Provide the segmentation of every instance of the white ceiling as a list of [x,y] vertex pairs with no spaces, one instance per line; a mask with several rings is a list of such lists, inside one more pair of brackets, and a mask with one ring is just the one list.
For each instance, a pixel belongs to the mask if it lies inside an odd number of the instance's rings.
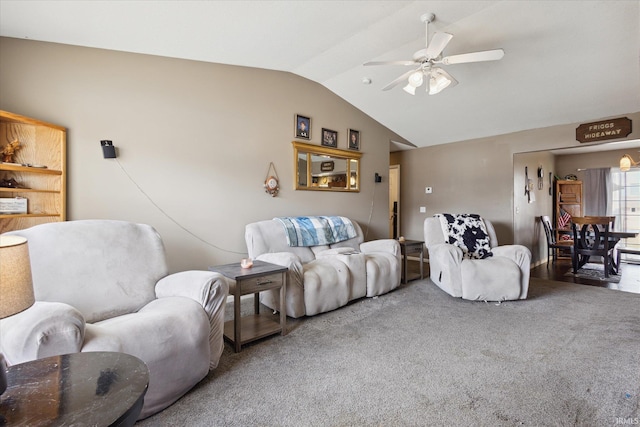
[[[640,111],[640,0],[614,1],[192,1],[38,1],[0,0],[0,35],[4,36],[196,60],[287,71],[320,83],[418,147],[422,147],[561,124],[585,122]],[[506,56],[500,61],[445,66],[460,83],[432,97],[419,89],[414,97],[402,91],[402,84],[387,92],[380,89],[409,69],[404,66],[363,67],[362,63],[373,60],[406,60],[425,45],[425,37],[421,14],[434,12],[437,20],[429,26],[430,31],[444,31],[455,35],[443,54],[451,55],[503,47]],[[365,76],[373,81],[369,86],[362,83]]]

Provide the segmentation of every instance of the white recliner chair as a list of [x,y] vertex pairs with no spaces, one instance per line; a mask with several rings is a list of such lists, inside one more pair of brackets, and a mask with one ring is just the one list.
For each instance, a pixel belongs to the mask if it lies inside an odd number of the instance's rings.
[[529,285],[531,252],[523,245],[507,245],[499,246],[494,228],[491,222],[473,214],[441,214],[424,220],[424,239],[429,255],[430,279],[443,290],[453,296],[469,300],[501,301],[508,300],[526,299]]
[[62,354],[95,351],[112,351],[130,354],[144,361],[149,370],[149,384],[140,418],[144,418],[165,408],[181,397],[218,365],[223,350],[224,308],[229,284],[223,275],[207,271],[188,271],[169,274],[163,244],[157,232],[150,225],[108,220],[82,220],[44,224],[6,234],[25,236],[28,241],[36,303],[26,310],[0,321],[0,349],[10,365]]

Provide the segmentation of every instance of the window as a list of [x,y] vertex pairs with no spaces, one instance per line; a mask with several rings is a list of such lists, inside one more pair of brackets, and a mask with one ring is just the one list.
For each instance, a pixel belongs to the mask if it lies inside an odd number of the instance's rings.
[[[612,169],[611,174],[613,194],[612,197],[612,214],[616,216],[615,229],[624,231],[629,230],[636,231],[640,230],[640,169],[632,169],[627,172],[622,172],[618,169]],[[636,249],[640,249],[640,236],[629,239],[624,239],[625,246]]]

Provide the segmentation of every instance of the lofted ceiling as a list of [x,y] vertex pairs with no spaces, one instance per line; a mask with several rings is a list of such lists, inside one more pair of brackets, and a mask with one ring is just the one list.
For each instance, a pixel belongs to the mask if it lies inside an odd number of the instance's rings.
[[[506,1],[156,1],[42,1],[0,0],[0,36],[12,37],[218,63],[286,71],[316,81],[418,147],[422,147],[562,124],[585,122],[640,111],[640,1]],[[454,34],[444,52],[444,56],[500,48],[506,53],[500,61],[443,66],[460,83],[436,95],[428,96],[422,86],[413,97],[402,90],[402,84],[387,92],[380,89],[411,68],[400,65],[363,67],[366,61],[407,60],[425,44],[425,28],[419,17],[428,12],[437,15],[429,30]],[[391,143],[390,150],[412,148],[406,144]]]

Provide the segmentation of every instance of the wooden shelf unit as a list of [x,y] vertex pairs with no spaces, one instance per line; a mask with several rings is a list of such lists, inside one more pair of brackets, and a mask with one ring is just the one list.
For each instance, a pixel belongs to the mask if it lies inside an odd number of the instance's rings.
[[556,230],[556,240],[561,240],[563,235],[572,235],[570,222],[563,228],[559,228],[559,219],[561,215],[561,210],[565,210],[572,217],[579,217],[583,216],[583,186],[581,181],[571,180],[557,180],[555,186],[554,203],[555,201],[554,226]]
[[[21,146],[14,156],[13,163],[0,163],[0,180],[15,179],[22,188],[14,188],[0,187],[0,198],[9,198],[22,197],[27,199],[27,214],[0,214],[0,233],[30,227],[41,223],[62,221],[66,220],[66,128],[6,111],[0,110],[0,150],[16,139],[20,142]],[[46,168],[29,166],[27,165],[46,166]]]

